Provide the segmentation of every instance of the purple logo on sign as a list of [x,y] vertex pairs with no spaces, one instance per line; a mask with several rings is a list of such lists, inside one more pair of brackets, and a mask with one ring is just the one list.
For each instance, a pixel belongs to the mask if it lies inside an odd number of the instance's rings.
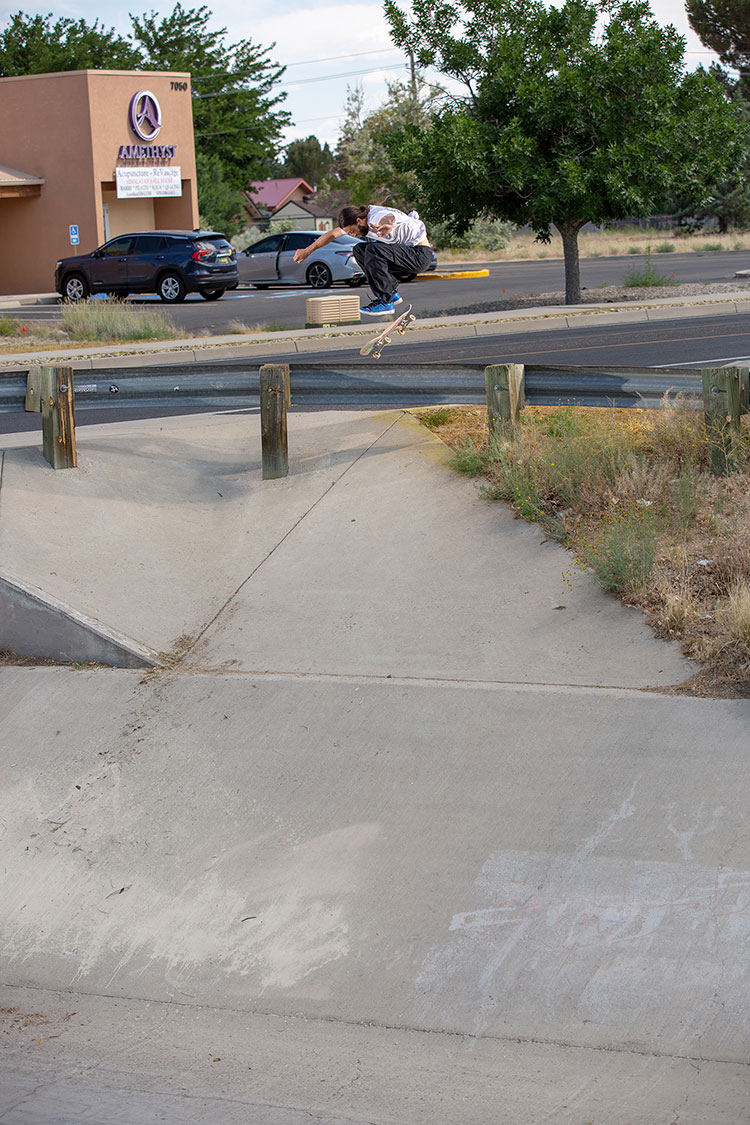
[[156,96],[148,90],[141,90],[132,97],[129,108],[129,119],[131,127],[136,134],[144,141],[151,141],[156,138],[162,127],[162,112]]

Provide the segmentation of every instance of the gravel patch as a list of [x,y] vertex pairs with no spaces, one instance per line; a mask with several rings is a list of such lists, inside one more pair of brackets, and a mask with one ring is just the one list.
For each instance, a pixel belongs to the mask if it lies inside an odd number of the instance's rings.
[[[621,304],[625,302],[651,302],[657,299],[673,299],[714,296],[729,293],[747,292],[750,297],[750,283],[735,282],[703,284],[696,283],[636,288],[611,286],[595,289],[582,288],[580,304],[567,306],[571,310],[590,304]],[[463,315],[529,309],[550,306],[565,306],[565,294],[563,290],[546,293],[510,296],[498,300],[463,306],[452,306],[429,314],[432,316]]]

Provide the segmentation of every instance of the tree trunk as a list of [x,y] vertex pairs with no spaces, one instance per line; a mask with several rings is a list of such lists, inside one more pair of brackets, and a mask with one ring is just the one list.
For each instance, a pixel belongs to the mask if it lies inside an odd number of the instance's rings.
[[578,238],[579,231],[584,224],[584,221],[570,221],[565,223],[554,223],[562,238],[564,252],[565,274],[565,304],[580,304],[580,272]]

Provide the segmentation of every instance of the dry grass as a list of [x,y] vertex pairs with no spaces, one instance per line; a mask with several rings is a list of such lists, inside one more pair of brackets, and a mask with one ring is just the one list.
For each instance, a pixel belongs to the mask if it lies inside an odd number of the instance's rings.
[[[722,235],[716,233],[680,235],[671,232],[635,228],[620,231],[584,232],[579,237],[579,251],[582,258],[646,254],[649,246],[654,255],[668,253],[668,249],[680,252],[706,252],[718,250],[739,250],[750,249],[750,232],[739,231]],[[468,251],[460,250],[441,250],[439,256],[441,266],[460,261],[471,261],[563,258],[562,240],[554,232],[549,246],[539,243],[529,231],[515,233],[504,249],[490,252],[485,250]]]
[[743,427],[739,470],[724,479],[708,474],[703,414],[679,398],[665,399],[660,410],[626,410],[567,407],[529,407],[523,413],[519,436],[504,434],[490,440],[484,407],[437,408],[414,413],[455,450],[451,463],[457,471],[481,478],[483,495],[510,503],[519,517],[536,523],[572,552],[577,566],[594,573],[605,590],[643,611],[659,636],[680,641],[685,654],[705,667],[704,677],[692,690],[717,694],[750,695],[750,426]]
[[62,304],[61,328],[71,340],[80,341],[122,342],[176,339],[177,331],[174,323],[162,309],[140,309],[121,301],[107,301],[92,300]]

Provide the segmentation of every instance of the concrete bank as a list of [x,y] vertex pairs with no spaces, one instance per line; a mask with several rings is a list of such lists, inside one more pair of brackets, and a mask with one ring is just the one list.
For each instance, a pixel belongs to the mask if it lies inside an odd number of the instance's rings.
[[290,415],[290,477],[262,483],[257,416],[185,417],[84,427],[76,473],[53,472],[40,457],[35,434],[7,435],[0,507],[0,556],[27,581],[152,649],[183,657],[158,671],[0,667],[0,805],[4,875],[0,888],[0,1017],[5,1037],[0,1115],[3,1125],[152,1124],[299,1125],[306,1120],[404,1125],[543,1125],[740,1122],[746,1114],[750,914],[750,843],[746,823],[750,702],[692,699],[667,692],[694,671],[675,646],[654,638],[640,614],[605,596],[559,547],[447,469],[444,444],[402,412],[322,412]]
[[[235,359],[294,354],[307,355],[330,350],[356,350],[365,339],[374,335],[383,325],[362,324],[350,327],[299,329],[281,332],[189,338],[168,342],[95,346],[72,346],[18,353],[0,352],[0,373],[25,370],[31,362],[71,364],[75,370],[104,370],[124,367],[218,362]],[[409,329],[405,340],[446,340],[502,334],[509,335],[544,329],[580,329],[593,326],[657,322],[669,319],[736,314],[750,311],[750,293],[746,290],[711,297],[657,298],[653,300],[579,306],[545,306],[520,310],[418,319]]]

